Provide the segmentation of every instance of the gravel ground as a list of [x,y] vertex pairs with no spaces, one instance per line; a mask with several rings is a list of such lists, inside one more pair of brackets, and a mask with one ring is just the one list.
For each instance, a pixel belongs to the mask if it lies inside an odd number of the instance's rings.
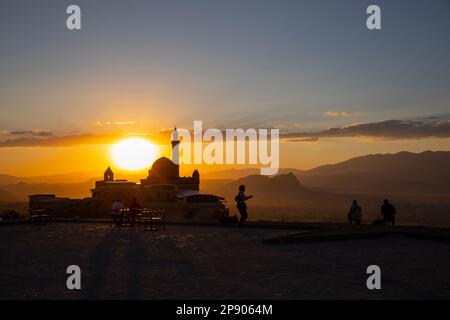
[[[42,226],[22,225],[0,227],[0,299],[434,299],[450,299],[450,244],[417,240],[394,236],[383,239],[279,245],[264,245],[260,240],[288,234],[294,231],[251,228],[246,229],[198,226],[169,225],[167,230],[154,232],[139,230],[135,227],[116,228],[106,223],[56,223]],[[82,291],[71,291],[66,288],[66,267],[73,264],[79,265],[82,271]],[[381,266],[381,290],[369,291],[366,287],[366,267],[372,264]]]

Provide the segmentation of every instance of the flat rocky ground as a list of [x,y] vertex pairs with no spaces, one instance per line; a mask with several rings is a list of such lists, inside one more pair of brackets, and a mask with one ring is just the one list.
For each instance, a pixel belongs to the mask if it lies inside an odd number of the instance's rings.
[[[56,223],[42,226],[26,225],[0,226],[0,299],[434,299],[450,299],[450,243],[416,240],[394,235],[378,239],[284,244],[270,245],[263,244],[261,240],[295,233],[299,231],[252,228],[244,229],[204,226],[169,225],[165,231],[154,232],[139,230],[135,227],[116,228],[107,223]],[[82,272],[82,291],[69,291],[66,287],[66,267],[73,264],[80,265]],[[366,267],[373,264],[380,265],[382,274],[381,278],[382,290],[370,292],[366,287]]]

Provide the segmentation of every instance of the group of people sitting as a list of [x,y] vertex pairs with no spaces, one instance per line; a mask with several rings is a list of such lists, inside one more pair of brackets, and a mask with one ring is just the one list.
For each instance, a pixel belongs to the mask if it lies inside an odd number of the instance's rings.
[[[385,225],[389,222],[393,225],[395,225],[396,208],[390,203],[388,199],[385,199],[383,204],[381,207],[381,217],[373,222],[373,224],[381,224]],[[353,200],[353,203],[347,215],[348,220],[350,224],[356,223],[357,224],[361,224],[362,216],[362,208],[357,202],[357,200]]]
[[132,202],[128,208],[125,208],[125,205],[121,198],[114,201],[111,208],[111,212],[115,226],[121,226],[125,220],[131,225],[135,223],[137,215],[139,214],[141,207],[137,200],[137,198],[133,198]]

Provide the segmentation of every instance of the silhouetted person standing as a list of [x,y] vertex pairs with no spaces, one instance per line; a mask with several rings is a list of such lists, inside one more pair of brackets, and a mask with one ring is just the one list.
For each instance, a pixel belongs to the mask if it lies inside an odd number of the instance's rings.
[[384,203],[381,208],[381,215],[383,224],[386,225],[386,222],[389,221],[393,224],[391,225],[395,225],[395,216],[397,212],[395,208],[391,203],[390,204],[388,199],[386,199],[385,198]]
[[254,196],[246,196],[245,193],[245,185],[241,185],[239,188],[239,191],[235,198],[240,215],[239,226],[242,227],[248,216],[247,213],[247,207],[246,202],[247,200],[252,198]]
[[353,203],[348,213],[348,220],[351,225],[354,222],[359,225],[361,223],[362,215],[362,209],[360,205],[359,206],[356,200],[353,200]]

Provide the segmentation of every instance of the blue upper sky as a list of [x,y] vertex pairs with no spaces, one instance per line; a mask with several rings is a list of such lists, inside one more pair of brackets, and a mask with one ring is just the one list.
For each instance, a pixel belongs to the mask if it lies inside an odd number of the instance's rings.
[[[166,0],[156,1],[142,0],[47,1],[1,0],[0,8],[0,130],[46,130],[58,132],[91,132],[97,130],[95,123],[99,121],[135,121],[134,130],[154,130],[175,125],[191,127],[193,120],[204,120],[209,126],[224,127],[279,126],[288,130],[321,130],[327,127],[389,119],[409,120],[432,116],[448,120],[450,111],[450,1],[446,0],[371,0],[307,0]],[[82,31],[68,31],[65,26],[66,9],[69,4],[78,4],[82,11]],[[382,9],[382,31],[369,31],[366,27],[366,7],[377,3]]]

